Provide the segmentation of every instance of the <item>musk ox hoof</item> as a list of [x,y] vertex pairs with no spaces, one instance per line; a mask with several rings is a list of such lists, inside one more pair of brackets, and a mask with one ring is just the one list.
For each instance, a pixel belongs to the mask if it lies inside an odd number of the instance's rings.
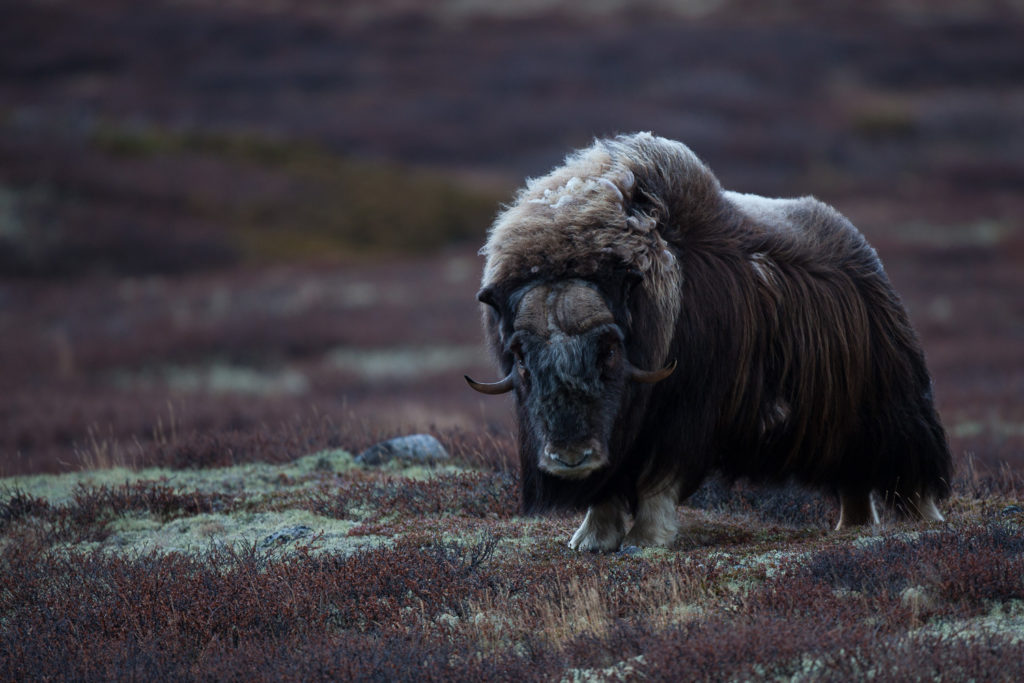
[[675,540],[676,534],[676,527],[668,528],[639,530],[635,526],[627,535],[623,542],[623,546],[652,547],[667,547]]
[[592,530],[585,530],[581,526],[569,541],[568,545],[571,549],[583,552],[608,552],[618,550],[621,544],[622,538],[622,534],[606,534],[596,533]]
[[625,527],[622,508],[614,503],[604,503],[589,508],[583,522],[571,538],[568,544],[571,549],[583,552],[605,552],[618,550],[625,534]]

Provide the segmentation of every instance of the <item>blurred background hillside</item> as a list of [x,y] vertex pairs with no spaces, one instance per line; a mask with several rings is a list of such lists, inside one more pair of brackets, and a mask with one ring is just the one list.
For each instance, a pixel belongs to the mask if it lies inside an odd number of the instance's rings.
[[461,386],[463,371],[487,377],[474,298],[481,262],[475,253],[495,212],[527,175],[540,175],[594,137],[643,129],[684,141],[713,168],[726,188],[772,195],[815,194],[851,217],[876,245],[924,340],[957,456],[1024,469],[1024,7],[1020,0],[863,0],[855,2],[700,0],[486,2],[482,0],[305,0],[49,1],[4,0],[0,10],[0,475],[117,463],[190,465],[293,457],[328,443],[355,449],[386,433],[419,428],[444,432],[453,449],[507,451],[508,402],[484,401]]

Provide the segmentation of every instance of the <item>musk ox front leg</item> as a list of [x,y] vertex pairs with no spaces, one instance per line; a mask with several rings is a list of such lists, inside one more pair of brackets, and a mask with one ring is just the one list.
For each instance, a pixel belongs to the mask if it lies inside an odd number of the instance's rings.
[[623,546],[669,546],[675,538],[679,527],[676,513],[678,498],[676,487],[671,486],[640,497],[634,521],[634,525],[623,542]]
[[589,507],[583,522],[569,541],[569,547],[575,550],[596,552],[617,550],[620,546],[625,533],[625,507],[618,499],[610,499]]

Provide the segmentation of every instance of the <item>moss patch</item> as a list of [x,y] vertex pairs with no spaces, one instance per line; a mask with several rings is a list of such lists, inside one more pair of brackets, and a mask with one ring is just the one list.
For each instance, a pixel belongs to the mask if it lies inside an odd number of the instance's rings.
[[293,549],[296,545],[311,545],[316,551],[336,555],[348,555],[361,549],[390,543],[389,539],[372,536],[348,536],[356,521],[326,518],[304,510],[287,510],[279,512],[212,514],[201,514],[162,522],[149,516],[127,516],[119,519],[109,527],[112,533],[101,547],[137,554],[153,551],[192,553],[204,551],[211,545],[225,545],[237,547],[253,545],[268,551]]

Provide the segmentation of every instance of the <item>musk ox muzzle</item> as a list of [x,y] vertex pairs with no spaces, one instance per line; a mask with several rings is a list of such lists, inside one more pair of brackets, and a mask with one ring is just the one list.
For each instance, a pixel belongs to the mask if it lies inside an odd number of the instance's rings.
[[529,286],[520,299],[513,326],[503,351],[511,367],[505,378],[493,383],[481,383],[466,377],[471,388],[485,394],[500,394],[516,390],[522,419],[521,426],[536,445],[536,467],[546,474],[566,479],[581,479],[609,465],[609,438],[619,413],[627,382],[656,383],[671,375],[675,368],[674,362],[659,370],[649,371],[638,368],[626,357],[623,331],[615,320],[603,295],[594,284],[579,280]]
[[538,464],[540,469],[552,475],[572,479],[582,478],[599,469],[605,467],[608,463],[607,446],[595,439],[591,439],[581,443],[573,444],[557,444],[550,442],[545,443],[541,450],[541,457]]

